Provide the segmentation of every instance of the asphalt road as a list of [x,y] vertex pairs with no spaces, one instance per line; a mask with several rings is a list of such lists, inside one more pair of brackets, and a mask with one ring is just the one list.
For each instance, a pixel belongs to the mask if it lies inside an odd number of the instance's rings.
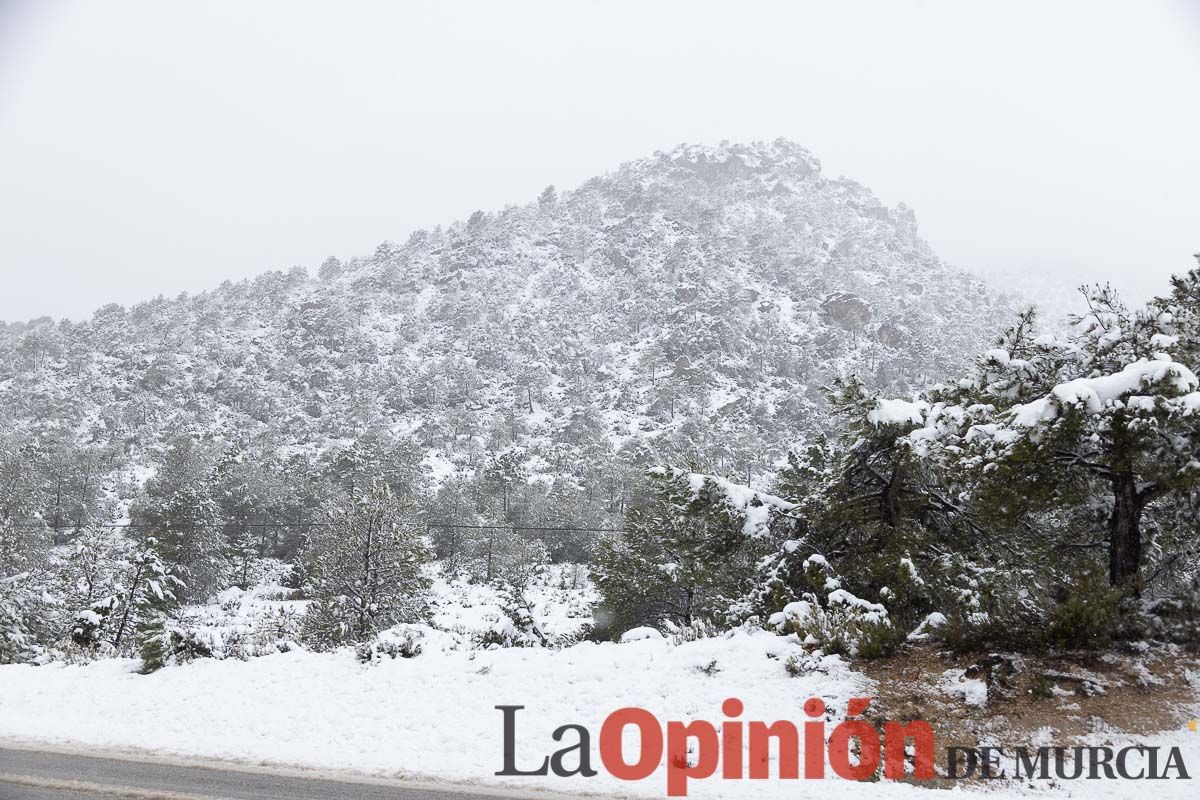
[[550,797],[536,792],[491,794],[456,787],[427,784],[345,779],[311,778],[289,772],[195,765],[165,761],[143,761],[120,757],[103,757],[0,747],[0,800],[97,800],[101,798],[124,798],[128,800],[512,800],[517,797]]

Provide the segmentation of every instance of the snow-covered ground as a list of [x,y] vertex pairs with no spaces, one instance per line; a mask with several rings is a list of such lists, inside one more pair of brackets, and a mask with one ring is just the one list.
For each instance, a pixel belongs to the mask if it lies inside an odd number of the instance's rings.
[[[151,750],[166,754],[489,784],[645,796],[665,796],[665,767],[647,780],[628,784],[601,773],[593,778],[495,778],[503,762],[500,705],[524,705],[517,719],[517,764],[527,769],[556,748],[550,733],[561,724],[583,724],[593,732],[593,752],[603,717],[624,705],[645,707],[662,720],[721,719],[721,701],[733,695],[745,701],[744,719],[803,721],[803,701],[816,695],[841,712],[850,696],[870,695],[868,682],[835,656],[812,661],[810,670],[792,678],[784,666],[787,657],[803,653],[798,645],[772,633],[744,633],[677,644],[655,637],[621,644],[584,643],[558,651],[540,648],[444,651],[434,646],[416,657],[362,664],[348,651],[329,654],[287,652],[246,660],[201,660],[148,675],[137,674],[135,660],[104,660],[88,665],[0,666],[0,738],[105,748]],[[887,782],[714,780],[692,781],[689,796],[705,798],[915,796],[932,790]],[[1051,792],[1074,797],[1190,796],[1192,781],[1073,781]],[[1200,768],[1200,735],[1183,731],[1158,743],[1184,746],[1187,765]]]
[[[746,704],[741,720],[806,720],[803,703],[812,696],[824,699],[838,718],[850,697],[871,696],[873,684],[839,657],[810,656],[795,638],[749,629],[714,638],[631,637],[622,644],[582,642],[565,648],[481,646],[479,635],[503,626],[502,596],[488,586],[441,578],[434,584],[433,627],[421,626],[422,651],[413,658],[382,658],[364,664],[348,649],[333,653],[271,652],[269,626],[279,624],[282,640],[304,601],[292,600],[273,574],[249,592],[225,592],[211,604],[189,608],[188,617],[223,641],[262,644],[258,658],[202,659],[142,676],[135,660],[100,660],[86,665],[0,666],[0,738],[75,747],[154,751],[171,755],[513,787],[650,797],[666,796],[666,767],[640,782],[618,781],[603,770],[597,752],[602,719],[626,705],[648,709],[661,721],[722,720],[722,701],[735,696]],[[889,782],[861,784],[837,780],[722,780],[716,777],[691,782],[688,796],[706,798],[918,796],[933,790]],[[503,764],[502,715],[495,705],[524,705],[517,717],[517,765],[526,770],[574,738],[556,744],[551,735],[560,725],[579,724],[590,729],[594,777],[495,777]],[[590,620],[590,586],[564,566],[542,576],[526,593],[533,616],[550,637],[569,636]],[[1069,781],[1059,788],[1038,787],[1057,796],[1126,798],[1152,792],[1158,798],[1190,796],[1192,781],[1114,781]],[[1200,735],[1181,730],[1154,743],[1184,747],[1187,767],[1200,773]],[[1006,782],[993,787],[1004,795],[1022,790]],[[630,730],[625,741],[632,758],[638,737]]]
[[[641,706],[664,720],[721,719],[721,702],[734,695],[746,702],[745,719],[803,719],[803,700],[816,695],[843,707],[848,697],[869,692],[866,681],[835,656],[821,660],[814,670],[798,678],[789,677],[783,663],[802,648],[774,634],[762,632],[674,645],[665,639],[649,639],[621,644],[582,643],[566,649],[426,650],[416,657],[361,664],[350,651],[327,654],[287,652],[246,660],[201,660],[148,675],[136,674],[136,660],[106,660],[83,666],[0,666],[0,737],[115,748],[139,748],[181,755],[493,783],[502,765],[502,717],[495,705],[526,705],[518,717],[518,765],[526,765],[557,749],[550,733],[561,724],[583,724],[597,737],[605,715],[623,706]],[[665,770],[653,778],[629,785],[602,774],[594,778],[521,778],[511,785],[582,791],[632,791],[649,797],[665,793]],[[763,796],[761,783],[716,781],[691,793],[698,797]]]

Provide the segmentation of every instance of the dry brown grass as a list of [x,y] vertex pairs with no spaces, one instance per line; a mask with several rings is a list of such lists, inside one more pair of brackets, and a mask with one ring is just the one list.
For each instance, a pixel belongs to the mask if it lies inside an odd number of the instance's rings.
[[[989,653],[954,654],[926,646],[913,646],[888,659],[857,662],[855,666],[877,682],[877,691],[868,714],[877,721],[924,719],[934,727],[937,739],[937,762],[942,765],[946,746],[1031,746],[1039,737],[1052,740],[1054,746],[1070,746],[1093,734],[1148,734],[1170,730],[1184,730],[1198,700],[1195,673],[1200,670],[1200,658],[1167,647],[1142,652],[1015,654],[1016,672],[1006,677],[1004,665],[995,668],[991,680],[983,668],[980,678],[989,680],[988,703],[978,708],[942,691],[939,684],[946,670],[966,669],[988,660]],[[933,785],[949,785],[939,780]]]

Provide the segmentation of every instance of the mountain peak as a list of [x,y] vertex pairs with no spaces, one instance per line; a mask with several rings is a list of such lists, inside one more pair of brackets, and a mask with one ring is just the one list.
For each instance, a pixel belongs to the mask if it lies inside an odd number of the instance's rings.
[[[890,209],[852,180],[824,178],[814,155],[790,141],[682,146],[628,163],[571,191],[412,235],[403,245],[384,243],[369,257],[326,261],[313,277],[300,270],[272,273],[190,297],[104,309],[86,323],[0,325],[0,396],[13,427],[50,441],[66,436],[126,452],[136,469],[152,469],[166,442],[183,431],[273,453],[319,474],[368,447],[416,452],[430,480],[474,474],[501,453],[519,454],[525,479],[598,501],[597,482],[608,481],[610,501],[621,476],[654,460],[689,457],[717,472],[767,474],[782,456],[825,425],[823,386],[836,376],[856,372],[872,385],[897,396],[964,367],[1010,317],[1011,306],[977,279],[940,263],[904,209]],[[60,397],[62,413],[50,419],[24,415],[26,397]]]
[[778,138],[770,142],[756,141],[745,143],[722,141],[718,145],[681,144],[666,153],[658,153],[655,157],[665,157],[668,161],[679,164],[709,165],[716,164],[736,164],[752,172],[776,170],[784,170],[813,175],[819,174],[821,167],[819,160],[806,148],[786,138]]
[[717,145],[683,143],[667,151],[658,151],[651,156],[624,163],[608,177],[614,181],[631,180],[654,182],[673,182],[697,180],[719,185],[739,184],[769,190],[783,182],[793,184],[820,178],[821,163],[811,152],[796,143],[781,138],[771,142],[732,143],[724,140]]

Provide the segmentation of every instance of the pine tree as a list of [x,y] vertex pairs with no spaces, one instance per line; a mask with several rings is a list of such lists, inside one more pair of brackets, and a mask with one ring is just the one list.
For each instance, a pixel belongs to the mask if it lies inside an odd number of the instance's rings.
[[122,653],[135,637],[140,648],[151,635],[150,631],[161,627],[161,623],[178,607],[178,592],[185,584],[173,572],[171,566],[161,555],[158,541],[150,538],[143,542],[134,554],[124,565],[116,606],[110,616],[111,642],[115,652]]
[[422,569],[431,556],[415,514],[415,504],[401,500],[383,483],[375,483],[362,495],[325,507],[322,526],[311,528],[303,556],[305,588],[312,601],[305,622],[306,637],[318,648],[366,641],[371,635],[398,623],[419,621],[424,617],[429,580]]
[[46,586],[49,576],[49,539],[47,530],[35,524],[23,524],[0,515],[0,664],[34,658],[53,637],[53,623],[56,618],[55,610],[47,600]]
[[740,605],[751,589],[757,563],[769,552],[771,541],[763,525],[747,524],[744,513],[747,503],[767,511],[754,492],[739,493],[740,508],[733,509],[726,493],[730,482],[677,469],[652,469],[653,492],[648,499],[627,511],[624,534],[602,539],[591,572],[602,599],[597,615],[597,630],[613,635],[637,626],[723,624],[746,613]]
[[90,526],[84,530],[68,545],[66,553],[62,559],[59,579],[64,607],[70,615],[68,637],[73,644],[89,654],[97,652],[102,646],[110,643],[110,625],[114,612],[119,611],[123,592],[122,571],[128,560],[132,558],[137,545],[117,529],[99,526]]
[[[889,610],[897,624],[915,624],[932,609],[938,594],[934,577],[943,570],[947,549],[972,550],[978,539],[978,529],[964,509],[951,500],[936,465],[917,450],[907,435],[924,424],[929,405],[923,401],[888,400],[869,390],[856,376],[836,379],[829,390],[829,405],[840,425],[840,435],[835,445],[809,447],[804,457],[794,456],[780,479],[780,490],[799,507],[790,514],[799,522],[791,535],[803,545],[783,547],[768,567],[772,578],[763,585],[771,589],[763,597],[778,597],[789,579],[794,582],[781,597],[794,599],[807,592],[822,595],[825,591],[823,576],[815,586],[805,563],[813,553],[836,565],[842,586],[860,597],[890,596]],[[764,615],[780,609],[769,606],[762,609]]]
[[178,437],[165,453],[163,467],[156,476],[147,482],[145,494],[134,507],[132,516],[139,529],[156,539],[158,551],[183,582],[181,597],[201,601],[224,584],[228,567],[217,498],[219,456],[218,449],[188,437]]
[[[1091,529],[1088,541],[1059,541],[1059,547],[1107,550],[1109,583],[1133,594],[1140,592],[1144,554],[1144,517],[1149,509],[1192,492],[1200,480],[1200,463],[1195,459],[1200,433],[1200,382],[1188,367],[1171,357],[1179,339],[1164,330],[1173,318],[1161,305],[1130,312],[1109,286],[1084,289],[1088,312],[1074,320],[1074,332],[1063,342],[1047,336],[1034,339],[1034,346],[1046,354],[1040,359],[1018,357],[1003,348],[989,352],[980,371],[1001,363],[1017,376],[1011,387],[999,392],[982,380],[971,381],[960,402],[954,448],[964,447],[962,463],[980,470],[980,497],[999,513],[1031,513],[1091,506],[1100,498],[1109,510],[1102,530]],[[1176,307],[1182,317],[1187,312],[1186,303]]]
[[[1200,375],[1200,267],[1195,267],[1185,274],[1173,276],[1171,280],[1171,295],[1155,299],[1151,305],[1158,314],[1157,324],[1165,331],[1164,335],[1175,338],[1175,357]],[[1195,259],[1200,265],[1200,254],[1196,254]]]

